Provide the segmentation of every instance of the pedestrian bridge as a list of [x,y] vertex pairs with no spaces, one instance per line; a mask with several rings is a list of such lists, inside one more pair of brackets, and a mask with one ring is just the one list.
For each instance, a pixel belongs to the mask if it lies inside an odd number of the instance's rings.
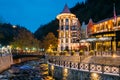
[[22,58],[27,57],[31,57],[44,58],[45,57],[44,54],[40,53],[12,53],[13,59]]

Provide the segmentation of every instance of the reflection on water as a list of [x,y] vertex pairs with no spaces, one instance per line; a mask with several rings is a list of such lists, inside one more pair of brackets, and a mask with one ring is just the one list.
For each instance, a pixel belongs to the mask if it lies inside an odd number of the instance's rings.
[[91,73],[91,78],[90,76],[91,80],[100,80],[100,76],[96,73]]
[[52,64],[51,69],[51,75],[53,78],[54,74],[54,66]]
[[67,68],[63,68],[63,80],[67,80],[68,73],[68,69]]

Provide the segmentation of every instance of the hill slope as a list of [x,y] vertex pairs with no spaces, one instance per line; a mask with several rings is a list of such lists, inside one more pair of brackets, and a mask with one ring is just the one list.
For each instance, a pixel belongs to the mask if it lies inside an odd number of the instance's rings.
[[[85,21],[86,25],[91,17],[93,21],[96,22],[102,20],[106,18],[113,17],[113,3],[115,3],[116,7],[116,11],[117,15],[120,14],[120,7],[119,3],[120,5],[120,0],[86,0],[86,2],[84,3],[77,3],[74,7],[70,9],[72,13],[76,15],[80,22],[81,24],[84,20]],[[52,32],[56,35],[54,36],[58,36],[57,30],[58,28],[58,19],[57,21],[56,19],[52,21],[47,24],[42,26],[43,27],[39,26],[41,27],[34,33],[35,37],[39,39],[40,40],[41,40],[50,32]]]
[[[18,37],[20,33],[27,34],[29,34],[29,36],[33,37],[33,34],[25,28],[17,25],[18,26],[14,27],[10,24],[4,23],[5,24],[0,24],[0,44],[3,45],[8,45],[12,42],[16,40],[13,40]],[[25,36],[25,35],[24,34],[24,36]],[[28,38],[28,37],[27,36],[27,38]]]

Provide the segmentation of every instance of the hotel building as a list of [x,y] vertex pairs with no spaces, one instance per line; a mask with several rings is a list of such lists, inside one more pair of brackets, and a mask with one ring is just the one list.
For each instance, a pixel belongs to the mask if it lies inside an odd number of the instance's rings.
[[[98,51],[111,51],[113,52],[120,51],[120,16],[117,16],[116,19],[116,21],[114,17],[113,18],[109,18],[98,22],[97,23],[93,23],[92,20],[89,20],[89,22],[87,26],[87,37],[88,35],[90,39],[91,38],[92,45],[91,43],[90,49]],[[90,40],[89,38],[88,42]],[[93,38],[93,43],[92,41]]]
[[57,16],[58,21],[59,19],[59,24],[58,35],[59,33],[58,42],[58,51],[71,50],[78,50],[79,49],[79,45],[80,33],[80,24],[78,20],[75,15],[71,13],[67,5],[66,4],[62,12],[58,15]]

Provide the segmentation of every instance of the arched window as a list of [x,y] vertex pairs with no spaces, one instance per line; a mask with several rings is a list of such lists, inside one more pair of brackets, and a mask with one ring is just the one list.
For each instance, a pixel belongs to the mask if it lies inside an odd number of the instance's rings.
[[69,21],[66,17],[66,22],[68,22]]

